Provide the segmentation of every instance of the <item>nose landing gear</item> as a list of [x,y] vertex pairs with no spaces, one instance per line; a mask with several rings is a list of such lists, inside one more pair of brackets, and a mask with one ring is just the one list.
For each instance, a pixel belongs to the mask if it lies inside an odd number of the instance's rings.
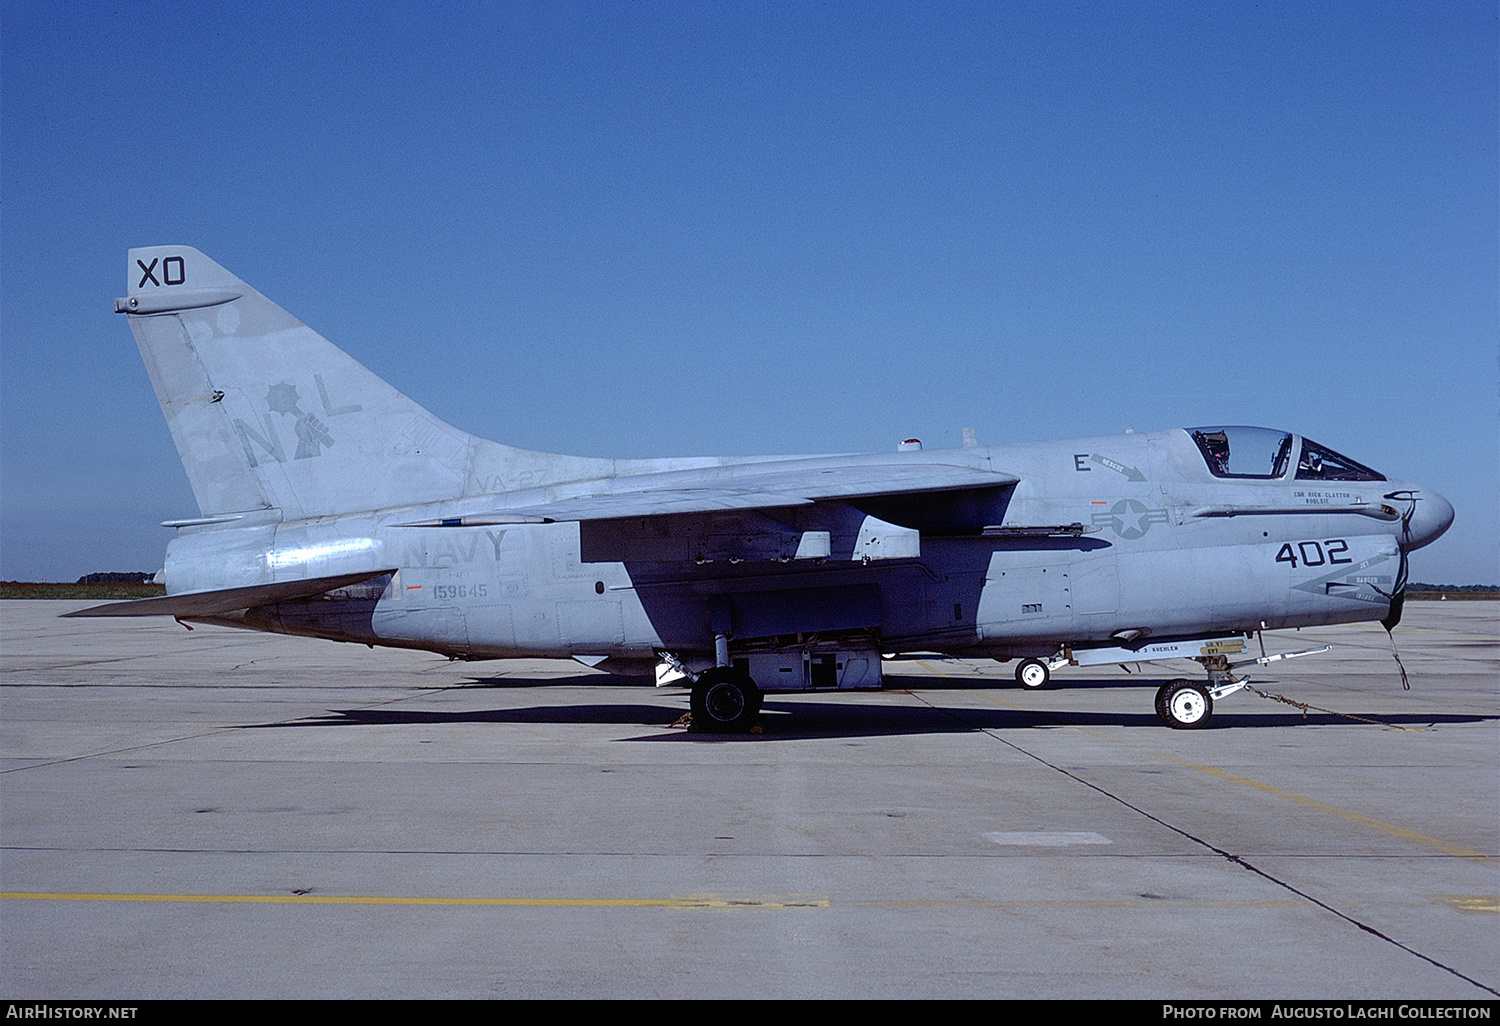
[[1214,702],[1242,689],[1248,682],[1248,678],[1234,676],[1226,655],[1218,654],[1195,658],[1206,669],[1209,679],[1206,685],[1181,678],[1169,680],[1158,690],[1155,700],[1156,712],[1163,723],[1174,729],[1199,729],[1206,726],[1212,717]]
[[1029,658],[1021,661],[1015,672],[1016,679],[1022,688],[1029,690],[1040,690],[1046,688],[1050,682],[1051,670],[1047,663],[1042,660],[1034,658]]
[[1158,691],[1155,698],[1155,708],[1159,717],[1166,725],[1175,729],[1197,729],[1206,726],[1213,714],[1213,699],[1207,687],[1184,678],[1178,678],[1166,682]]

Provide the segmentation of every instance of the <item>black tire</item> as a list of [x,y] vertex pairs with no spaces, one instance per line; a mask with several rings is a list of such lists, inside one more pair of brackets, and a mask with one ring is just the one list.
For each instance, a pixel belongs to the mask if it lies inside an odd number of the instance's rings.
[[1033,658],[1029,658],[1021,661],[1016,668],[1015,675],[1017,682],[1024,690],[1041,690],[1047,688],[1050,683],[1050,669],[1046,663],[1041,660]]
[[714,733],[744,733],[751,729],[761,708],[762,694],[748,675],[730,668],[719,667],[702,672],[692,690],[690,702],[693,729]]
[[1200,729],[1206,726],[1213,716],[1213,700],[1205,686],[1186,679],[1174,679],[1167,682],[1158,690],[1155,700],[1156,712],[1164,724],[1174,729]]

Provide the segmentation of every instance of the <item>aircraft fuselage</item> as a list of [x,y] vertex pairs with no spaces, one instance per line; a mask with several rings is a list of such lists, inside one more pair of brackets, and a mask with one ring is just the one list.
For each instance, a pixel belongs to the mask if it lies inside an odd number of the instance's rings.
[[[1051,442],[897,454],[910,463],[940,462],[1001,468],[1022,479],[1003,495],[981,497],[979,514],[954,527],[917,531],[913,554],[865,558],[847,538],[826,556],[795,559],[803,521],[845,524],[854,541],[865,522],[903,526],[902,510],[852,499],[838,517],[800,509],[694,514],[632,530],[630,521],[465,524],[466,510],[494,508],[498,496],[311,520],[185,529],[168,554],[168,582],[175,592],[234,587],[258,580],[267,562],[284,578],[392,568],[389,579],[322,597],[264,606],[232,619],[246,626],[370,643],[418,647],[466,657],[580,656],[651,660],[657,651],[709,654],[720,631],[740,646],[812,636],[869,635],[883,651],[929,651],[1007,657],[1050,654],[1062,644],[1104,643],[1126,630],[1159,637],[1383,619],[1398,584],[1403,531],[1409,548],[1426,541],[1423,516],[1442,498],[1402,481],[1300,481],[1289,471],[1277,480],[1215,479],[1185,430]],[[225,557],[237,550],[246,560],[238,575]],[[447,520],[451,526],[401,526]],[[859,507],[878,507],[883,520]]]

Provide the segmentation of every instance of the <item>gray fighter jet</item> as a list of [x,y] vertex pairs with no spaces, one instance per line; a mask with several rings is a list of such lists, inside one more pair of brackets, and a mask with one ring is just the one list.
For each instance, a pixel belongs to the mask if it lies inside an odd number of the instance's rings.
[[1438,538],[1453,521],[1453,507],[1435,491],[1387,476],[1293,432],[1225,425],[1040,443],[927,450],[913,440],[882,454],[644,459],[583,458],[524,450],[473,437],[442,422],[195,248],[168,245],[129,251],[129,293],[115,307],[128,318],[199,506],[199,515],[169,522],[164,597],[95,607],[73,615],[153,615],[358,643],[425,649],[460,658],[571,657],[591,666],[691,684],[692,725],[721,732],[749,730],[766,691],[879,688],[883,656],[923,652],[1014,660],[1022,687],[1044,687],[1057,666],[1190,658],[1204,665],[1207,681],[1171,680],[1157,693],[1156,710],[1169,727],[1204,727],[1216,701],[1245,684],[1237,669],[1278,656],[1234,662],[1259,630],[1400,618],[1408,552]]

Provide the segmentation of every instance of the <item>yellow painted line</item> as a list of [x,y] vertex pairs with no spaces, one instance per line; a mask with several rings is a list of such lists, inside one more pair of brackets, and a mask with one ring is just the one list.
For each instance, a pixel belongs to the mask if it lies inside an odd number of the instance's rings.
[[1304,901],[1270,901],[1238,902],[1185,899],[1155,898],[1134,900],[1026,900],[981,899],[886,900],[840,902],[840,906],[855,905],[871,908],[978,908],[1001,910],[1096,910],[1119,909],[1182,908],[1199,910],[1280,909],[1301,909],[1307,907]]
[[1477,912],[1500,913],[1500,896],[1492,895],[1480,896],[1450,896],[1444,899],[1447,904],[1456,909],[1463,912]]
[[1323,802],[1305,795],[1216,768],[1191,763],[1163,753],[1158,753],[1161,757],[1184,767],[1233,783],[1251,788],[1292,802],[1299,805],[1453,856],[1481,863],[1494,862],[1494,857],[1429,835]]
[[668,898],[488,898],[389,896],[183,894],[76,892],[8,892],[0,892],[0,900],[28,900],[102,902],[246,904],[371,905],[516,907],[655,908],[709,910],[780,910],[829,907],[829,899],[818,896],[745,897],[713,895],[676,896]]
[[673,897],[673,908],[718,911],[773,911],[831,907],[831,901],[824,895],[728,896],[712,894]]
[[[1294,803],[1449,855],[1484,864],[1495,862],[1495,857],[1406,828],[1320,801],[1305,795],[1213,767],[1192,763],[1163,752],[1153,752],[1157,757],[1186,768],[1287,800]],[[1088,727],[1070,727],[1104,740],[1119,744],[1128,744]],[[983,698],[1015,710],[1024,708],[984,693]],[[956,679],[918,659],[918,664],[937,676]]]

